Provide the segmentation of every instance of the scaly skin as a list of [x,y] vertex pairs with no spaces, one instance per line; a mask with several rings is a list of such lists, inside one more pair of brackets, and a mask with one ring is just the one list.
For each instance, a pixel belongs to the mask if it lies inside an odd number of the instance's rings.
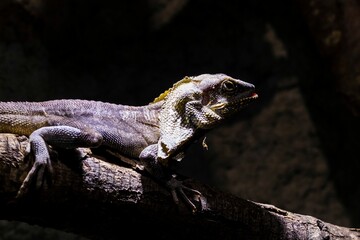
[[193,77],[186,77],[162,94],[151,103],[144,106],[128,106],[94,101],[78,100],[57,100],[42,102],[0,102],[0,132],[14,133],[29,136],[29,150],[35,155],[35,162],[24,181],[19,191],[18,196],[25,194],[28,190],[30,183],[35,180],[38,187],[42,185],[46,178],[52,171],[50,157],[47,145],[64,148],[91,147],[104,146],[130,158],[140,160],[146,170],[169,187],[175,201],[178,201],[177,192],[181,195],[184,200],[193,210],[197,209],[182,190],[184,189],[200,195],[198,191],[186,187],[174,178],[168,166],[173,162],[181,159],[186,149],[193,141],[221,123],[257,97],[253,85],[230,77],[223,74],[205,74]]

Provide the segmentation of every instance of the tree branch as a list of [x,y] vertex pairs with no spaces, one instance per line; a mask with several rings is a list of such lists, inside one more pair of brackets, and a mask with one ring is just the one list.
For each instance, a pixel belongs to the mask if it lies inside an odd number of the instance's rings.
[[190,238],[215,239],[316,239],[359,239],[360,235],[359,229],[352,229],[333,225],[310,216],[306,216],[285,211],[269,205],[248,201],[220,191],[190,179],[186,179],[186,184],[202,192],[202,209],[196,213],[192,213],[182,205],[176,208],[168,191],[143,172],[112,163],[114,159],[109,156],[106,161],[92,153],[87,149],[81,149],[77,155],[67,151],[60,151],[58,157],[60,161],[53,161],[54,172],[53,177],[53,183],[50,187],[45,186],[40,190],[33,189],[27,196],[19,200],[14,199],[16,194],[31,165],[31,161],[24,161],[24,154],[27,142],[27,138],[10,134],[0,134],[0,215],[2,219],[22,221],[72,232],[94,239],[114,239],[125,233],[155,237],[178,239]]

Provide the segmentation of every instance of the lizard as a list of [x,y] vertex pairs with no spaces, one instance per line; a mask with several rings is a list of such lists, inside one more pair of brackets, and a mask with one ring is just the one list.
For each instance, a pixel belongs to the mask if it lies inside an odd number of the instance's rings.
[[203,74],[195,76],[186,76],[156,98],[149,104],[141,106],[132,106],[91,100],[69,99],[50,100],[39,102],[0,102],[0,132],[24,135],[29,138],[29,143],[26,149],[27,154],[31,153],[34,158],[34,162],[22,183],[17,196],[22,196],[27,192],[31,182],[39,189],[53,171],[49,151],[49,146],[60,148],[73,149],[81,147],[96,148],[101,146],[112,150],[130,158],[138,160],[149,174],[164,184],[170,191],[176,203],[180,202],[177,196],[179,194],[188,206],[195,211],[197,206],[187,197],[183,190],[189,191],[195,194],[202,195],[199,191],[187,187],[177,180],[170,167],[173,162],[178,162],[183,158],[187,148],[195,141],[226,120],[258,97],[253,84],[231,77],[222,73],[215,74]]

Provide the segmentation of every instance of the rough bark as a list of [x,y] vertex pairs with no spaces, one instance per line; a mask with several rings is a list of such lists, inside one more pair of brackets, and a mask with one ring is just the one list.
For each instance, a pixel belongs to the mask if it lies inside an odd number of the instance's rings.
[[0,134],[0,218],[10,220],[17,220],[72,232],[94,239],[114,239],[126,233],[162,238],[182,239],[186,238],[217,239],[360,239],[360,230],[337,226],[323,221],[314,217],[302,215],[279,209],[273,206],[245,200],[210,187],[190,179],[185,179],[186,184],[201,191],[203,195],[200,201],[202,209],[195,213],[191,213],[184,205],[175,206],[168,191],[144,173],[131,168],[112,163],[115,159],[108,156],[106,162],[102,157],[94,155],[89,149],[80,149],[78,153],[60,151],[57,156],[58,160],[53,162],[54,172],[52,186],[45,186],[40,190],[33,190],[25,197],[16,201],[15,196],[20,185],[31,165],[31,161],[24,161],[24,153],[27,142],[27,138],[10,134]]

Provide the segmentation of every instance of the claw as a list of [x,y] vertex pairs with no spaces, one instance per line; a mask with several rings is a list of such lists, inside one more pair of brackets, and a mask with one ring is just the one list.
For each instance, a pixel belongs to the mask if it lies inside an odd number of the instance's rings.
[[183,181],[178,180],[174,177],[177,177],[173,175],[171,179],[167,182],[167,185],[170,189],[171,194],[174,201],[178,206],[179,202],[178,194],[180,194],[180,195],[182,199],[185,203],[192,211],[193,213],[196,212],[197,208],[195,205],[189,198],[185,193],[184,190],[188,191],[195,195],[197,195],[199,196],[198,200],[202,194],[198,191],[196,190],[183,185],[182,182]]
[[194,205],[188,197],[187,197],[182,188],[179,188],[178,190],[180,194],[188,206],[190,206],[190,209],[191,207],[193,213],[196,212],[197,208],[196,209],[195,203]]
[[177,206],[179,204],[179,200],[177,196],[176,190],[172,189],[173,190],[170,190],[173,200],[176,204]]

